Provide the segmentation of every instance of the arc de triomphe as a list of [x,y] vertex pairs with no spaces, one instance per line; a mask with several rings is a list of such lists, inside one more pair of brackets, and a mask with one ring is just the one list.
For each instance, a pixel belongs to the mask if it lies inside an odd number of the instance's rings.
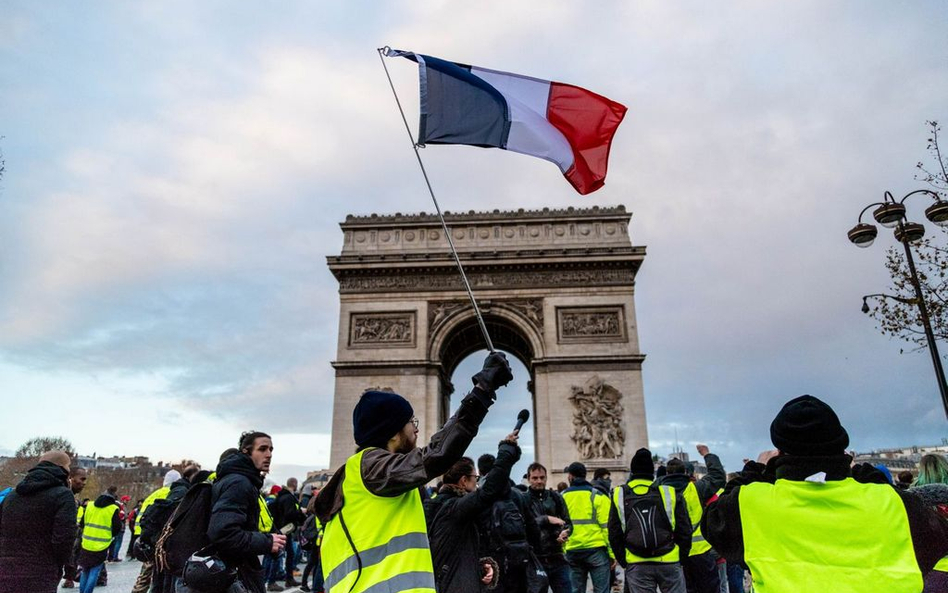
[[[639,349],[633,296],[636,274],[645,257],[645,248],[631,245],[628,229],[631,214],[620,207],[555,210],[473,212],[445,215],[495,347],[519,358],[530,371],[529,388],[533,396],[536,456],[557,479],[566,465],[575,460],[623,474],[633,451],[648,444],[641,374],[643,356]],[[353,406],[367,389],[388,389],[408,397],[421,421],[419,443],[423,443],[450,415],[451,375],[462,358],[485,347],[438,218],[425,214],[350,216],[340,225],[344,235],[341,255],[328,257],[328,266],[339,282],[340,314],[332,429],[331,470],[340,467],[355,449],[351,422]]]

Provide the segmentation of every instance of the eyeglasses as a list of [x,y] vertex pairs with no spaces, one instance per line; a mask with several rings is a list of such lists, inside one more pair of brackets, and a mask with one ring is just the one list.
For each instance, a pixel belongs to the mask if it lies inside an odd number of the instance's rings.
[[479,475],[475,474],[470,474],[468,475],[465,476],[469,478],[478,479],[479,477]]
[[418,417],[412,417],[410,421],[413,426],[413,427],[417,429],[419,426],[419,420],[416,418]]

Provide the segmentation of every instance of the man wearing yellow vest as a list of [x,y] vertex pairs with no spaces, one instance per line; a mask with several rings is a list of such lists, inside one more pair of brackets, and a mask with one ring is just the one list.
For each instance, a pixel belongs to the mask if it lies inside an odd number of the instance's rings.
[[603,494],[586,480],[587,472],[585,465],[574,461],[565,470],[568,475],[569,486],[562,494],[573,528],[564,546],[566,559],[570,566],[572,587],[574,592],[585,592],[587,587],[587,575],[592,581],[593,593],[608,593],[610,585],[610,573],[615,564],[609,545],[608,523],[611,503],[608,496]]
[[805,394],[786,403],[770,425],[771,438],[777,450],[759,460],[768,464],[760,481],[731,480],[722,496],[706,508],[701,530],[713,547],[729,561],[749,567],[757,593],[800,592],[804,591],[916,593],[923,589],[923,577],[948,551],[948,526],[912,494],[900,492],[887,483],[863,483],[853,478],[850,456],[844,453],[850,439],[831,406],[816,398]]
[[686,501],[672,486],[653,484],[654,468],[652,454],[648,449],[640,448],[634,455],[630,463],[629,481],[613,490],[609,522],[609,542],[614,555],[624,570],[627,589],[633,593],[654,593],[657,589],[664,593],[685,593],[686,588],[680,560],[688,557],[692,541],[692,530]]
[[711,546],[704,537],[700,529],[700,523],[704,509],[708,502],[726,483],[726,473],[717,455],[710,453],[708,447],[702,444],[697,446],[698,453],[703,456],[708,474],[696,481],[693,475],[693,466],[678,459],[671,459],[667,465],[667,474],[656,481],[656,484],[674,487],[676,491],[685,501],[693,530],[691,549],[688,556],[682,558],[682,566],[688,593],[717,593],[720,587],[720,579]]
[[435,593],[435,584],[420,488],[449,469],[464,454],[495,398],[495,391],[513,378],[503,353],[492,353],[486,359],[482,370],[473,377],[475,387],[462,401],[458,410],[424,448],[416,447],[418,421],[409,402],[401,396],[390,392],[370,391],[362,395],[353,412],[354,437],[359,450],[333,476],[317,497],[315,511],[325,527],[321,550],[321,558],[327,593],[361,593],[368,591]]
[[114,496],[106,492],[95,499],[94,503],[87,504],[81,523],[80,548],[77,562],[81,572],[79,586],[79,593],[92,593],[107,557],[108,551],[116,535],[124,529],[124,523],[119,512],[119,507]]

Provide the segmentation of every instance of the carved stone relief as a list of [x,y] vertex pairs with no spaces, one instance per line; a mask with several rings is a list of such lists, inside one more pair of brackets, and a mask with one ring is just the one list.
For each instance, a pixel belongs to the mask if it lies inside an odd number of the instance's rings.
[[415,311],[409,312],[387,313],[351,313],[349,347],[412,347],[415,343]]
[[[542,299],[517,299],[515,300],[490,301],[478,302],[483,314],[489,312],[491,308],[506,308],[514,311],[524,318],[542,335],[543,331],[543,306]],[[470,302],[466,300],[454,300],[450,301],[434,301],[428,303],[428,330],[429,342],[433,339],[434,335],[440,326],[456,313],[471,309]]]
[[627,341],[625,329],[623,305],[603,307],[579,307],[557,308],[557,318],[558,342],[563,343],[590,342],[622,342]]
[[572,394],[569,398],[574,407],[572,440],[576,446],[582,459],[614,459],[624,456],[625,432],[623,424],[622,394],[614,387],[603,382],[597,375],[593,375],[582,387],[571,386]]
[[[594,269],[590,270],[547,270],[512,273],[508,271],[467,273],[472,288],[492,289],[525,287],[532,288],[570,286],[585,287],[593,285],[602,286],[625,286],[634,283],[634,271],[630,269]],[[441,290],[465,290],[458,274],[453,270],[444,274],[407,274],[362,276],[358,274],[340,278],[340,293],[364,293],[390,291]]]

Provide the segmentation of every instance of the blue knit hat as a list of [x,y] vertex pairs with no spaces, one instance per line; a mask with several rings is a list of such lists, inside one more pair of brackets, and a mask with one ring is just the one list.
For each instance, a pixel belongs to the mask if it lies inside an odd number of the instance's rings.
[[411,404],[402,396],[391,392],[369,391],[362,395],[353,412],[354,437],[357,445],[361,448],[373,446],[382,447],[410,421],[414,414]]

